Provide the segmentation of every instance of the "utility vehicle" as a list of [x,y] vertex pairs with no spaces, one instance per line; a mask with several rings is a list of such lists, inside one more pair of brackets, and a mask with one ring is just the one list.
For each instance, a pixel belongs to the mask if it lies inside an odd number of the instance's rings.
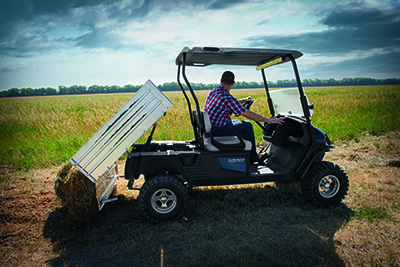
[[[175,62],[177,66],[177,82],[187,103],[188,111],[188,121],[192,126],[195,139],[188,141],[151,141],[156,127],[155,123],[144,145],[135,143],[129,149],[125,167],[125,178],[129,180],[128,187],[132,188],[134,180],[144,175],[145,181],[140,190],[139,205],[142,214],[151,221],[160,222],[181,217],[187,205],[189,188],[204,186],[258,183],[269,182],[300,182],[303,194],[310,201],[319,206],[327,206],[339,204],[347,193],[349,185],[348,177],[344,170],[334,163],[323,161],[325,153],[334,148],[326,134],[312,125],[311,118],[313,106],[309,103],[302,86],[296,61],[303,54],[297,51],[287,50],[243,48],[194,47],[190,49],[186,47],[178,55]],[[285,124],[279,125],[266,123],[257,125],[262,128],[263,139],[269,143],[264,152],[264,164],[254,164],[250,162],[251,143],[234,133],[230,136],[214,137],[208,114],[203,110],[186,74],[187,67],[201,68],[216,64],[231,66],[251,66],[260,72],[265,88],[265,93],[269,108],[272,117],[285,117]],[[297,87],[279,90],[269,90],[265,70],[270,67],[291,62]]]

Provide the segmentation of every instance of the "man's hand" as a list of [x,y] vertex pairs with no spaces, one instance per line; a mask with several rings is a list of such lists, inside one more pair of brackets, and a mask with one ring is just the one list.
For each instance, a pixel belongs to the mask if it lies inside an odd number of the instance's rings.
[[254,100],[253,98],[249,96],[249,97],[241,99],[239,101],[241,104]]
[[269,119],[269,123],[273,124],[277,124],[282,125],[284,122],[284,118],[272,118],[274,119]]
[[269,123],[282,125],[284,122],[284,118],[275,118],[271,119],[260,115],[254,112],[250,111],[247,111],[240,115],[242,115],[247,118],[252,120],[261,122],[265,122]]

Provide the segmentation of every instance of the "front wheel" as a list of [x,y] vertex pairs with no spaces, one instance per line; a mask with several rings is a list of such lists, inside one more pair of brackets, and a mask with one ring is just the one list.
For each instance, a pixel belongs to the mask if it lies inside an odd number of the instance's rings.
[[313,163],[302,182],[302,190],[303,194],[310,202],[319,206],[327,207],[327,206],[339,204],[344,198],[346,196],[349,186],[349,180],[347,175],[343,169],[339,166],[330,162],[321,161],[319,162]]
[[145,218],[151,221],[159,223],[164,221],[176,219],[182,215],[186,207],[188,200],[188,193],[187,189],[180,179],[174,176],[167,174],[160,174],[153,177],[144,183],[140,191],[139,198],[139,207]]

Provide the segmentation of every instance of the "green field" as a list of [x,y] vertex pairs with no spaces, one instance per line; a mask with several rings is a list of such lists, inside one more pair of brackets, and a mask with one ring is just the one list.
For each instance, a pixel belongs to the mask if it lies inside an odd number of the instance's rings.
[[[0,98],[0,165],[25,170],[42,168],[60,164],[68,159],[123,105],[133,94],[109,94],[105,95],[90,95],[68,96],[12,98]],[[389,86],[359,86],[343,87],[305,88],[310,102],[315,105],[314,114],[312,118],[314,125],[325,131],[334,142],[353,139],[357,140],[359,134],[363,132],[379,135],[387,132],[400,130],[400,84]],[[166,94],[174,104],[165,117],[161,117],[153,140],[193,140],[193,135],[185,100],[181,92],[167,92]],[[236,89],[231,92],[238,98],[249,96],[253,96],[256,100],[251,110],[270,117],[263,89],[250,89],[242,90]],[[208,91],[199,91],[198,96],[202,107]],[[262,141],[261,129],[255,125],[257,143]]]
[[[62,96],[0,99],[0,154],[0,266],[232,266],[400,266],[400,180],[400,119],[399,86],[346,87],[306,88],[309,99],[315,105],[313,124],[327,132],[338,146],[325,156],[325,160],[336,163],[345,169],[350,181],[349,191],[341,205],[329,208],[319,208],[307,202],[298,183],[272,183],[194,188],[190,190],[190,199],[183,218],[157,226],[148,222],[140,215],[136,190],[128,190],[125,179],[119,179],[117,202],[107,204],[89,226],[67,228],[67,209],[61,206],[53,191],[59,164],[67,161],[133,94]],[[189,140],[193,138],[186,105],[180,92],[165,93],[174,103],[166,116],[161,118],[154,139]],[[257,100],[251,110],[269,116],[263,89],[253,90],[234,90],[233,94],[239,98],[251,95]],[[255,126],[258,143],[262,141],[261,130]],[[204,103],[207,91],[200,91],[200,103]],[[141,188],[143,177],[134,183],[134,188]],[[123,174],[124,161],[119,161],[119,174]]]

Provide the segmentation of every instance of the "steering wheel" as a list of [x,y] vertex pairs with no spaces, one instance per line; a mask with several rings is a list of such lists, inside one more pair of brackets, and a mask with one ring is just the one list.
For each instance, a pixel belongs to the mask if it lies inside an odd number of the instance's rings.
[[254,100],[249,100],[251,101],[244,102],[242,105],[249,110],[250,110],[251,105],[254,103]]
[[[246,107],[249,111],[251,106],[254,102],[254,99],[251,100],[246,102],[242,104],[245,108]],[[258,126],[262,128],[260,129],[263,129],[263,131],[266,126],[261,124],[260,122],[256,121],[255,121]]]

